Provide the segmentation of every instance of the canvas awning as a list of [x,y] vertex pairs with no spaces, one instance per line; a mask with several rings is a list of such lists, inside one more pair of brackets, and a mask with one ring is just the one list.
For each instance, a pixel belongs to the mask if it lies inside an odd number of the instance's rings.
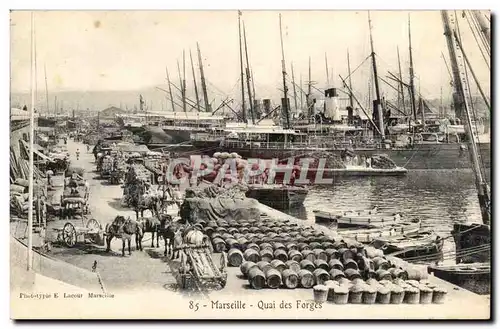
[[[49,161],[55,161],[51,158],[37,150],[42,150],[43,148],[37,144],[34,144],[33,147],[33,153],[35,154],[44,160]],[[29,147],[28,143],[23,140],[21,140],[26,149],[26,151],[29,155]]]

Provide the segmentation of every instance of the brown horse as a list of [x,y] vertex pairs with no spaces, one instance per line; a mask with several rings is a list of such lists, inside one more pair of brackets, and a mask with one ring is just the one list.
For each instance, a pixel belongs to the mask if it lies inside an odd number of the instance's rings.
[[156,247],[159,248],[160,226],[161,222],[160,221],[157,217],[141,217],[138,221],[141,225],[144,234],[147,233],[151,233],[151,247],[154,248],[155,232],[156,234]]
[[135,233],[136,249],[142,250],[142,243],[143,233],[141,225],[136,221],[129,218],[125,219],[125,216],[117,216],[111,224],[107,224],[105,229],[106,233],[106,241],[107,247],[106,251],[109,252],[111,249],[111,242],[114,237],[122,239],[122,256],[125,256],[125,241],[129,242],[128,243],[128,251],[131,256],[131,238]]
[[182,243],[182,232],[183,230],[182,225],[176,222],[173,222],[173,218],[169,215],[165,215],[160,217],[160,224],[158,228],[158,234],[161,234],[165,242],[165,247],[164,256],[172,255],[172,259],[176,259],[175,255],[179,256],[179,252],[177,249],[177,253],[174,252],[174,248],[179,247]]

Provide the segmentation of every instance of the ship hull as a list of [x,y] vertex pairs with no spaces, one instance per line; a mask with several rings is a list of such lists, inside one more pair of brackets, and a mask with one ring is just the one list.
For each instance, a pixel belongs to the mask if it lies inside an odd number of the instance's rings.
[[258,201],[270,207],[280,210],[286,210],[292,208],[300,207],[303,203],[307,196],[308,192],[308,188],[290,187],[292,186],[282,187],[274,187],[263,185],[265,186],[249,186],[249,190],[245,193],[247,197],[256,199]]
[[[368,157],[378,154],[386,154],[398,167],[402,167],[409,170],[436,169],[468,169],[472,168],[468,150],[460,144],[421,144],[411,148],[376,149],[360,148],[354,150],[357,155]],[[220,141],[194,141],[191,145],[201,153],[211,156],[214,152],[226,152],[230,153],[235,152],[245,158],[274,159],[272,158],[284,159],[290,157],[298,157],[305,158],[310,152],[322,150],[330,152],[336,155],[340,156],[342,149],[288,148],[278,148],[240,147],[228,145],[221,146]],[[490,143],[479,143],[479,149],[482,162],[486,168],[490,168],[491,154],[491,150]]]

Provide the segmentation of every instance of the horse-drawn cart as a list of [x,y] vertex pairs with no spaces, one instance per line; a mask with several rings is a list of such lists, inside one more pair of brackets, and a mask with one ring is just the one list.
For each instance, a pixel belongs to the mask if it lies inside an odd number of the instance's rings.
[[87,241],[100,246],[104,246],[104,232],[101,224],[97,220],[93,218],[89,219],[85,222],[85,216],[80,219],[67,220],[62,228],[53,228],[57,233],[57,241],[64,244],[68,247],[74,247],[77,243],[83,236],[83,242]]
[[181,289],[196,288],[201,289],[213,287],[221,289],[225,287],[227,280],[226,263],[225,256],[222,254],[220,267],[217,267],[214,263],[209,245],[204,243],[202,245],[186,244],[176,249],[182,250],[179,271]]

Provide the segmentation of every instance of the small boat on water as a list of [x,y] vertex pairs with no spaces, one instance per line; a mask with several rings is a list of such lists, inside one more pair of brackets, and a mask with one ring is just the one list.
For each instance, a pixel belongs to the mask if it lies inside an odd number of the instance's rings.
[[313,210],[316,222],[325,222],[336,223],[338,228],[375,228],[401,223],[401,215],[396,213],[378,213],[377,207],[371,210],[359,211],[328,212],[317,210]]
[[376,239],[370,244],[375,248],[383,250],[384,254],[400,258],[412,263],[429,262],[429,260],[435,259],[441,255],[442,249],[445,241],[439,236],[433,232],[428,230],[421,230],[415,233],[411,233],[393,237]]
[[375,239],[386,238],[400,237],[406,235],[418,232],[421,228],[421,219],[415,219],[411,221],[402,222],[378,228],[355,230],[343,229],[345,230],[338,230],[339,235],[343,237],[352,239],[362,243],[372,243]]
[[491,280],[490,269],[490,262],[486,263],[479,263],[459,264],[447,266],[437,265],[432,265],[428,266],[428,272],[433,274],[437,277],[475,293],[483,295],[490,294]]

